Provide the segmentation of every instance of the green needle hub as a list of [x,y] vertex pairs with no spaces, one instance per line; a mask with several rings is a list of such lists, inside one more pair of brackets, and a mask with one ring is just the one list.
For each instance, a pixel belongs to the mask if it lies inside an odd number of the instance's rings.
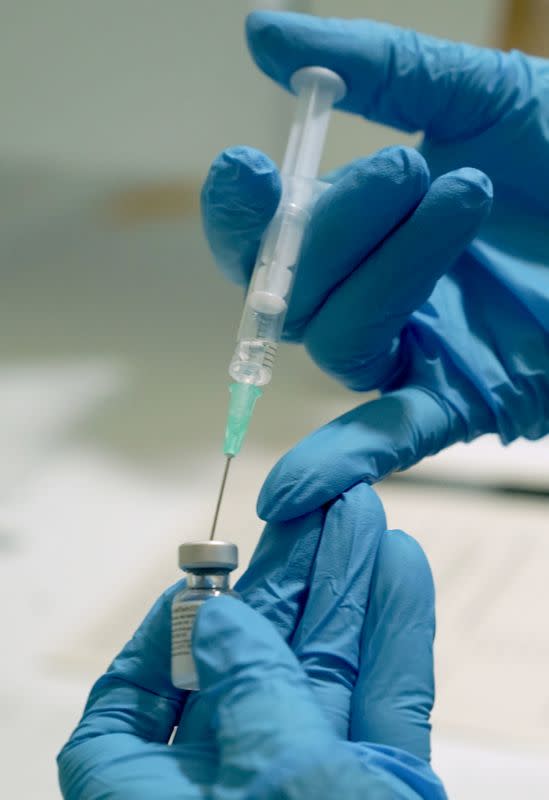
[[262,389],[252,384],[234,382],[229,388],[231,394],[224,443],[224,454],[232,457],[239,453],[251,419],[256,401],[262,394]]

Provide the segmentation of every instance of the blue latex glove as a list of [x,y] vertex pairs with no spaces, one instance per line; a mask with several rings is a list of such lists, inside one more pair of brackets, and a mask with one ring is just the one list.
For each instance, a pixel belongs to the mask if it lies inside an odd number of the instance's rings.
[[[295,69],[316,63],[339,72],[349,88],[340,108],[408,131],[425,131],[421,152],[395,147],[349,165],[332,176],[333,187],[318,202],[303,248],[286,329],[287,339],[302,342],[321,368],[355,390],[382,389],[384,397],[355,409],[306,438],[274,467],[260,495],[258,511],[266,519],[287,519],[315,508],[361,480],[375,481],[457,441],[496,431],[505,444],[519,436],[537,439],[549,431],[549,61],[451,43],[370,21],[325,20],[303,15],[256,12],[248,20],[248,42],[259,67],[285,87]],[[248,279],[262,231],[275,209],[281,185],[275,164],[256,150],[236,148],[224,152],[213,164],[203,191],[203,222],[214,255],[227,276],[241,283]],[[490,219],[491,185],[478,168],[493,181],[495,201]]]
[[[326,513],[319,511],[290,523],[268,525],[239,589],[249,605],[228,597],[208,600],[198,613],[192,645],[203,690],[189,696],[170,684],[170,604],[179,584],[163,594],[134,636],[92,690],[82,719],[58,758],[63,796],[69,800],[203,798],[264,800],[285,797],[297,800],[345,798],[443,798],[445,793],[428,764],[433,681],[434,594],[429,566],[418,544],[401,531],[386,532],[383,510],[372,489],[363,484],[339,498]],[[167,745],[175,726],[179,725],[173,745]]]

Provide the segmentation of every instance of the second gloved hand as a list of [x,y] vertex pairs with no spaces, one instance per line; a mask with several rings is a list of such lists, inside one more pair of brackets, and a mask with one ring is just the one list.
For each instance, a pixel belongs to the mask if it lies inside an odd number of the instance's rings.
[[66,800],[124,799],[187,800],[275,799],[316,800],[382,798],[389,800],[442,800],[445,791],[429,766],[430,744],[429,716],[433,700],[434,593],[429,568],[420,547],[402,531],[386,532],[383,510],[372,489],[362,483],[337,501],[325,512],[317,512],[290,523],[268,525],[251,564],[238,586],[248,605],[227,597],[208,600],[198,614],[193,644],[202,690],[191,694],[176,690],[170,683],[170,604],[180,586],[173,587],[161,597],[132,639],[93,688],[80,723],[59,756],[60,783]]
[[[341,73],[349,88],[340,108],[402,129],[426,131],[421,153],[405,148],[392,148],[348,165],[330,178],[333,185],[318,202],[305,240],[287,320],[286,339],[302,342],[321,368],[355,390],[381,389],[385,396],[355,409],[306,438],[275,466],[261,493],[258,512],[267,519],[289,519],[321,505],[361,479],[373,482],[459,440],[470,440],[486,432],[497,432],[505,443],[519,436],[538,438],[549,431],[549,62],[516,53],[507,54],[444,41],[369,21],[324,20],[303,15],[257,12],[248,19],[248,41],[259,68],[286,87],[294,70],[313,63]],[[213,164],[202,194],[205,230],[219,266],[231,279],[246,283],[253,265],[258,241],[277,204],[281,183],[274,164],[264,155],[245,147],[225,151]],[[490,183],[481,170],[494,182],[494,207],[489,218],[492,191]]]

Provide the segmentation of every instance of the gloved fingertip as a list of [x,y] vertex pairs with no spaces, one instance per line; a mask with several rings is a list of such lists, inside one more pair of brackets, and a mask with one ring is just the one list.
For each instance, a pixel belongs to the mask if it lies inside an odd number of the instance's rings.
[[287,86],[292,71],[287,72],[285,76],[279,74],[280,70],[284,68],[283,60],[273,59],[272,54],[277,52],[284,41],[284,36],[281,30],[281,24],[288,15],[284,13],[258,10],[250,13],[247,18],[245,25],[246,40],[250,52],[259,67],[276,80],[280,80]]
[[281,194],[281,181],[276,165],[263,152],[247,147],[232,147],[219,154],[212,165],[202,190],[201,201],[203,225],[210,248],[219,266],[231,280],[241,284],[247,282],[252,271],[261,237],[276,210]]
[[493,186],[489,177],[478,169],[470,167],[464,167],[438,177],[433,185],[445,181],[448,192],[459,198],[460,208],[480,212],[484,216],[488,214],[491,208],[493,200]]
[[261,206],[266,199],[272,206],[271,215],[276,208],[280,193],[280,177],[275,163],[266,155],[260,151],[250,147],[242,146],[235,146],[224,150],[218,154],[212,163],[202,191],[202,201],[206,206],[221,202],[223,206],[229,205],[232,197],[238,198],[240,208],[248,196],[252,197],[257,200],[257,192],[260,192]]
[[258,42],[262,41],[261,37],[269,36],[269,31],[276,28],[280,13],[267,10],[254,10],[248,14],[245,23],[245,28],[246,36],[249,42]]
[[[314,511],[340,493],[337,488],[338,484],[331,481],[329,475],[325,481],[318,475],[311,475],[311,480],[315,481],[314,486],[302,473],[298,476],[293,473],[292,464],[294,451],[291,451],[273,467],[259,493],[256,509],[259,517],[267,522],[276,523],[288,522],[304,516]],[[298,455],[295,461],[296,466],[300,466],[300,460]],[[342,486],[341,491],[348,487]]]
[[487,198],[492,199],[493,197],[493,185],[489,176],[480,170],[472,167],[464,167],[456,171],[461,175],[479,188]]
[[[401,169],[401,182],[415,178],[423,189],[423,192],[427,191],[429,185],[430,173],[427,161],[417,149],[412,147],[401,145],[395,145],[383,148],[374,155],[374,158],[386,159],[389,156],[394,163]],[[392,176],[393,180],[398,180],[398,176]]]
[[239,171],[246,170],[251,174],[255,175],[277,173],[277,169],[276,165],[265,153],[252,147],[241,145],[237,145],[225,149],[214,161],[214,164],[221,161],[231,169]]
[[373,487],[368,482],[358,482],[339,497],[334,506],[339,502],[350,505],[352,510],[348,510],[346,513],[348,517],[356,517],[358,523],[363,530],[378,530],[380,534],[386,532],[387,522],[385,510],[382,502],[379,496]]
[[378,555],[378,577],[375,590],[386,596],[389,591],[396,592],[398,596],[399,607],[408,608],[421,602],[426,608],[428,615],[434,617],[434,584],[431,569],[425,553],[418,541],[400,529],[387,531],[383,539]]
[[393,192],[395,186],[404,190],[413,208],[419,203],[429,187],[430,179],[430,174],[427,162],[420,152],[413,148],[404,146],[391,146],[382,149],[370,156],[357,159],[345,168],[340,179],[340,186],[342,191],[349,192],[350,185],[355,186],[362,185],[368,196]]

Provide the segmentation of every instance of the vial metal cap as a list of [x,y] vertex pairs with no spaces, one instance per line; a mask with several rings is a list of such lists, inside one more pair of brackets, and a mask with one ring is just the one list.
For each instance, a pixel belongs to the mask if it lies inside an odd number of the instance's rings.
[[238,549],[235,544],[218,540],[207,541],[185,542],[179,546],[179,567],[185,570],[202,569],[218,569],[232,571],[238,566]]

